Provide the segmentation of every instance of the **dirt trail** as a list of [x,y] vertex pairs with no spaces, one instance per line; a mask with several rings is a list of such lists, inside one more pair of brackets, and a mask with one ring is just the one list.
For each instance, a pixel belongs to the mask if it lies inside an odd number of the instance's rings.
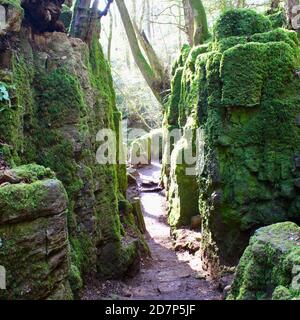
[[[88,283],[83,294],[82,299],[96,300],[103,299],[134,300],[218,300],[222,298],[221,294],[212,283],[206,280],[201,277],[201,261],[199,256],[193,255],[186,251],[175,252],[172,239],[170,233],[170,228],[167,223],[166,202],[165,196],[160,192],[141,192],[140,195],[143,208],[145,221],[147,230],[146,238],[153,257],[143,262],[140,273],[136,277],[122,281],[111,281],[101,282],[94,279]],[[139,170],[139,176],[138,181],[141,186],[142,181],[159,181],[161,167],[157,163]]]
[[[214,288],[213,284],[205,280],[198,279],[201,269],[201,265],[200,258],[187,252],[175,252],[170,234],[170,229],[167,223],[166,210],[166,199],[160,192],[152,193],[145,192],[140,194],[144,213],[145,221],[148,233],[146,239],[152,253],[152,259],[146,262],[143,266],[139,275],[125,282],[130,289],[132,295],[131,299],[170,300],[202,300],[221,299],[221,294]],[[161,167],[157,163],[139,170],[140,176],[139,180],[159,181]]]

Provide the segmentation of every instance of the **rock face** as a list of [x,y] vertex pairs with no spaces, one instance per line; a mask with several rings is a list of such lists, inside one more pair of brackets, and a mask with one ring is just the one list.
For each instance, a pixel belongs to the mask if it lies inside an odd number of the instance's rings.
[[[21,171],[18,166],[30,163],[37,163],[52,170],[63,184],[68,194],[68,204],[67,217],[70,251],[69,283],[76,293],[82,285],[82,276],[87,273],[96,273],[101,277],[109,278],[121,276],[139,263],[139,245],[142,238],[134,224],[134,220],[130,219],[133,210],[126,200],[127,177],[125,164],[102,165],[97,163],[96,155],[101,142],[97,140],[97,134],[100,129],[113,130],[119,147],[122,138],[119,131],[120,112],[116,108],[115,97],[110,69],[104,58],[99,42],[95,37],[89,48],[82,40],[70,38],[65,33],[53,32],[35,33],[25,25],[17,33],[5,35],[10,47],[0,51],[0,58],[6,56],[6,64],[2,66],[0,74],[1,85],[9,97],[0,102],[0,159],[15,169]],[[0,216],[5,226],[14,218],[15,212],[5,211]],[[29,212],[34,219],[42,219],[47,212],[42,208]],[[25,209],[20,208],[19,216],[24,215],[26,218],[29,214]],[[127,210],[120,210],[125,202]],[[117,149],[118,156],[124,151]],[[32,194],[34,202],[37,194]],[[30,188],[23,192],[30,193]],[[53,197],[53,205],[57,202]],[[16,10],[22,8],[17,5]]]
[[[191,217],[200,214],[202,222],[202,239],[203,257],[210,269],[221,264],[234,265],[244,250],[253,231],[259,227],[289,220],[300,222],[299,208],[300,198],[298,183],[300,172],[299,158],[300,134],[298,121],[300,100],[298,93],[300,80],[295,74],[299,64],[299,45],[296,33],[279,28],[273,30],[269,18],[248,10],[232,10],[222,15],[216,24],[212,42],[192,49],[185,46],[173,69],[172,92],[165,118],[165,136],[167,140],[173,129],[178,127],[184,134],[181,141],[175,146],[164,144],[173,151],[171,159],[175,159],[185,149],[199,147],[196,175],[187,177],[179,164],[172,160],[169,165],[165,160],[164,180],[169,192],[170,209],[169,215],[175,226],[188,222]],[[200,132],[198,141],[186,144],[188,129]]]
[[257,230],[254,236],[251,238],[249,246],[244,253],[240,261],[228,299],[247,300],[272,299],[275,300],[285,300],[300,299],[300,228],[295,224],[287,222],[273,225]]
[[[6,290],[0,290],[0,299],[72,299],[72,293],[68,282],[69,260],[69,248],[67,224],[67,195],[62,183],[55,178],[54,173],[42,167],[34,165],[20,167],[15,172],[10,170],[10,175],[18,177],[19,183],[12,184],[7,182],[0,186],[0,264],[6,268]],[[24,174],[31,179],[25,179]]]

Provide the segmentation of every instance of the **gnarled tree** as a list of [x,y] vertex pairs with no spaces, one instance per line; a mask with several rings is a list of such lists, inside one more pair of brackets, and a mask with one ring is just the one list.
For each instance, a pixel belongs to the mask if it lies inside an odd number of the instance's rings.
[[[147,38],[145,33],[139,30],[137,26],[132,21],[124,0],[116,0],[116,1],[121,17],[127,36],[130,47],[135,61],[143,76],[154,95],[159,102],[162,103],[170,86],[170,83],[167,72],[164,70],[162,65],[159,59]],[[141,46],[145,51],[148,61],[142,51]]]
[[70,31],[70,35],[81,39],[90,45],[91,40],[95,33],[99,33],[100,29],[100,25],[99,22],[102,17],[107,15],[111,4],[113,3],[113,0],[107,0],[104,10],[99,10],[99,0],[94,0],[94,3],[90,0],[76,0],[74,8],[73,16]]

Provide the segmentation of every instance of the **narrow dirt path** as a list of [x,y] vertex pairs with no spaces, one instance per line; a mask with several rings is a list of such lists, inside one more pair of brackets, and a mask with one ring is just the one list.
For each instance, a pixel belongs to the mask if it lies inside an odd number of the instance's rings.
[[[132,279],[126,281],[132,295],[131,299],[170,300],[204,300],[221,299],[221,294],[214,288],[213,284],[205,280],[198,279],[201,272],[201,262],[200,258],[185,251],[179,252],[174,251],[173,244],[170,233],[170,228],[167,223],[166,208],[166,200],[163,194],[158,192],[151,193],[145,192],[140,194],[144,213],[145,221],[148,233],[146,239],[152,253],[152,259],[145,262],[139,275]],[[152,165],[138,170],[140,175],[139,181],[151,181],[158,182],[159,180],[161,167],[157,164]]]
[[[191,254],[187,251],[181,251],[175,252],[173,242],[171,236],[170,228],[167,223],[166,199],[162,192],[157,191],[149,192],[150,186],[147,192],[141,192],[140,196],[143,208],[145,221],[147,230],[146,239],[152,254],[152,257],[143,261],[141,271],[136,277],[121,281],[114,280],[102,282],[92,278],[88,283],[81,298],[86,300],[112,299],[117,300],[218,300],[222,299],[222,295],[216,288],[214,284],[204,279],[201,267],[201,258],[195,254]],[[160,175],[161,168],[159,164],[155,164],[139,169],[138,183],[141,185],[148,181],[158,183]]]

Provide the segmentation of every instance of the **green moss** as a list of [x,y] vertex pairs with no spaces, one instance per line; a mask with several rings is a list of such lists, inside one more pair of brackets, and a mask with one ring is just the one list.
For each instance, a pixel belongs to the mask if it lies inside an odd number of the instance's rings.
[[267,14],[267,17],[270,19],[271,23],[273,29],[278,28],[285,27],[287,24],[286,13],[284,9],[282,8],[278,10],[275,12],[270,13],[272,14]]
[[[244,106],[249,107],[258,106],[261,102],[263,92],[270,96],[278,95],[287,81],[291,80],[295,62],[295,54],[291,47],[285,43],[281,42],[275,43],[271,42],[267,44],[251,43],[243,45],[239,45],[225,51],[223,57],[221,65],[221,78],[223,82],[223,103],[227,106]],[[269,57],[272,52],[273,59],[270,64]]]
[[180,54],[176,60],[175,61],[172,67],[172,76],[174,76],[177,69],[179,68],[183,68],[188,57],[190,52],[191,48],[189,45],[185,44],[182,48]]
[[178,68],[175,74],[171,83],[171,90],[172,94],[170,97],[168,104],[168,113],[167,117],[168,125],[174,126],[178,126],[179,112],[179,104],[181,96],[181,83],[183,72],[183,68]]
[[73,264],[71,264],[69,274],[69,281],[72,291],[76,293],[77,292],[83,287],[83,283],[80,272],[77,267]]
[[0,4],[3,5],[9,5],[19,8],[17,9],[21,9],[21,1],[19,0],[0,0]]
[[179,106],[179,123],[180,127],[185,127],[187,120],[190,116],[193,116],[194,120],[197,121],[198,109],[198,102],[201,79],[205,74],[205,67],[209,54],[207,53],[202,54],[198,47],[196,47],[191,51],[184,67],[181,83],[181,92]]
[[39,180],[42,180],[47,178],[51,179],[55,178],[55,173],[48,168],[34,164],[28,164],[30,165],[25,165],[14,168],[12,171],[17,177],[29,183],[35,182]]
[[50,128],[54,128],[59,127],[66,122],[73,123],[78,119],[79,115],[84,116],[86,109],[84,104],[83,95],[77,79],[73,76],[66,70],[60,68],[48,73],[40,73],[35,80],[35,86],[38,108],[38,116],[43,117],[43,123]]
[[168,209],[168,220],[171,227],[176,228],[182,226],[189,226],[191,223],[191,219],[199,214],[198,202],[199,196],[199,190],[197,180],[195,175],[193,172],[195,165],[188,163],[185,157],[189,154],[195,154],[196,132],[195,128],[198,126],[194,122],[193,117],[190,117],[187,122],[187,126],[185,128],[183,136],[174,146],[171,157],[170,171],[169,175],[170,181],[167,191]]
[[[180,93],[177,86],[172,85],[171,96],[175,102],[171,107],[175,116],[172,120],[170,110],[166,116],[166,130],[171,130],[176,122],[176,100],[180,95],[179,110],[179,126],[183,130],[192,125],[193,129],[199,127],[203,130],[204,153],[201,157],[201,173],[197,177],[199,189],[199,209],[203,222],[203,250],[205,263],[217,264],[220,257],[221,263],[232,265],[236,263],[244,250],[251,232],[258,227],[287,220],[300,221],[299,215],[300,203],[297,186],[299,175],[298,161],[300,137],[298,115],[300,80],[294,75],[300,63],[297,33],[279,28],[272,31],[267,18],[247,10],[229,11],[222,16],[216,26],[213,42],[208,48],[214,50],[197,55],[197,50],[190,52],[183,69],[179,68],[178,73],[182,72]],[[171,177],[170,167],[164,164],[166,189],[178,190],[186,183]],[[170,193],[170,199],[176,209],[180,200],[174,191]],[[189,208],[195,208],[192,202]]]
[[286,287],[282,286],[278,286],[274,291],[273,293],[272,300],[290,300],[292,299],[292,295],[288,289]]
[[222,14],[216,23],[214,27],[214,38],[217,40],[233,36],[248,36],[252,35],[256,33],[261,33],[266,32],[271,30],[271,23],[268,17],[262,15],[253,10],[245,9],[240,9],[238,10],[229,10]]
[[8,185],[0,189],[0,200],[1,204],[0,215],[0,220],[4,221],[12,219],[13,220],[17,220],[22,219],[22,216],[27,216],[29,215],[34,216],[40,212],[36,211],[41,208],[41,204],[45,203],[49,196],[49,191],[54,186],[59,188],[62,194],[64,194],[64,189],[62,184],[57,185],[55,180],[47,180],[43,181],[38,181],[31,184],[22,184]]
[[12,164],[20,164],[20,156],[26,147],[27,141],[25,138],[24,117],[29,117],[33,107],[32,89],[31,86],[32,73],[30,67],[26,67],[24,59],[20,56],[14,55],[12,60],[13,76],[6,79],[6,83],[9,89],[10,101],[6,101],[0,102],[1,107],[0,128],[0,139],[6,143],[11,149],[10,157],[5,159]]
[[[255,300],[265,299],[284,300],[290,300],[299,294],[299,288],[295,291],[292,285],[294,275],[293,269],[299,261],[299,250],[295,241],[300,231],[298,226],[292,223],[282,223],[263,228],[258,230],[251,240],[249,245],[240,261],[229,298],[231,299],[244,300],[248,299]],[[294,250],[297,250],[298,259],[295,259]]]
[[132,240],[129,243],[111,242],[105,245],[102,249],[99,256],[98,261],[97,269],[99,274],[104,278],[109,279],[113,277],[120,277],[124,276],[129,269],[139,260],[139,255],[138,240]]
[[[67,237],[63,230],[59,227],[53,226],[53,220],[49,217],[43,217],[39,216],[38,219],[28,220],[28,216],[24,222],[18,223],[0,225],[0,233],[3,244],[0,250],[0,264],[6,268],[7,272],[7,290],[1,290],[0,295],[0,299],[11,300],[40,300],[48,298],[50,294],[54,292],[58,286],[65,285],[64,280],[65,273],[68,268],[67,260],[62,260],[63,255],[59,255],[60,260],[59,267],[61,273],[53,272],[53,266],[56,266],[57,261],[51,263],[48,256],[45,235],[46,231],[52,229],[55,233],[55,239],[59,241],[59,246],[55,245],[56,249],[61,251],[65,256],[67,247]],[[66,290],[61,292],[61,299],[65,299],[68,295]],[[19,200],[18,195],[20,190],[15,190],[16,194],[15,201]],[[36,182],[32,187],[38,188]],[[23,210],[20,206],[16,210]],[[43,202],[39,203],[40,208]],[[30,208],[25,206],[25,210]],[[36,191],[32,196],[36,195]],[[29,186],[26,186],[29,191]],[[44,199],[40,198],[41,202]],[[18,205],[14,204],[15,208]]]
[[250,36],[234,36],[223,38],[213,42],[213,49],[222,53],[228,49],[232,48],[236,46],[254,42],[262,43],[277,42],[281,41],[286,43],[294,49],[298,51],[299,41],[295,32],[291,31],[281,28],[277,28],[268,32],[262,33],[257,33]]

